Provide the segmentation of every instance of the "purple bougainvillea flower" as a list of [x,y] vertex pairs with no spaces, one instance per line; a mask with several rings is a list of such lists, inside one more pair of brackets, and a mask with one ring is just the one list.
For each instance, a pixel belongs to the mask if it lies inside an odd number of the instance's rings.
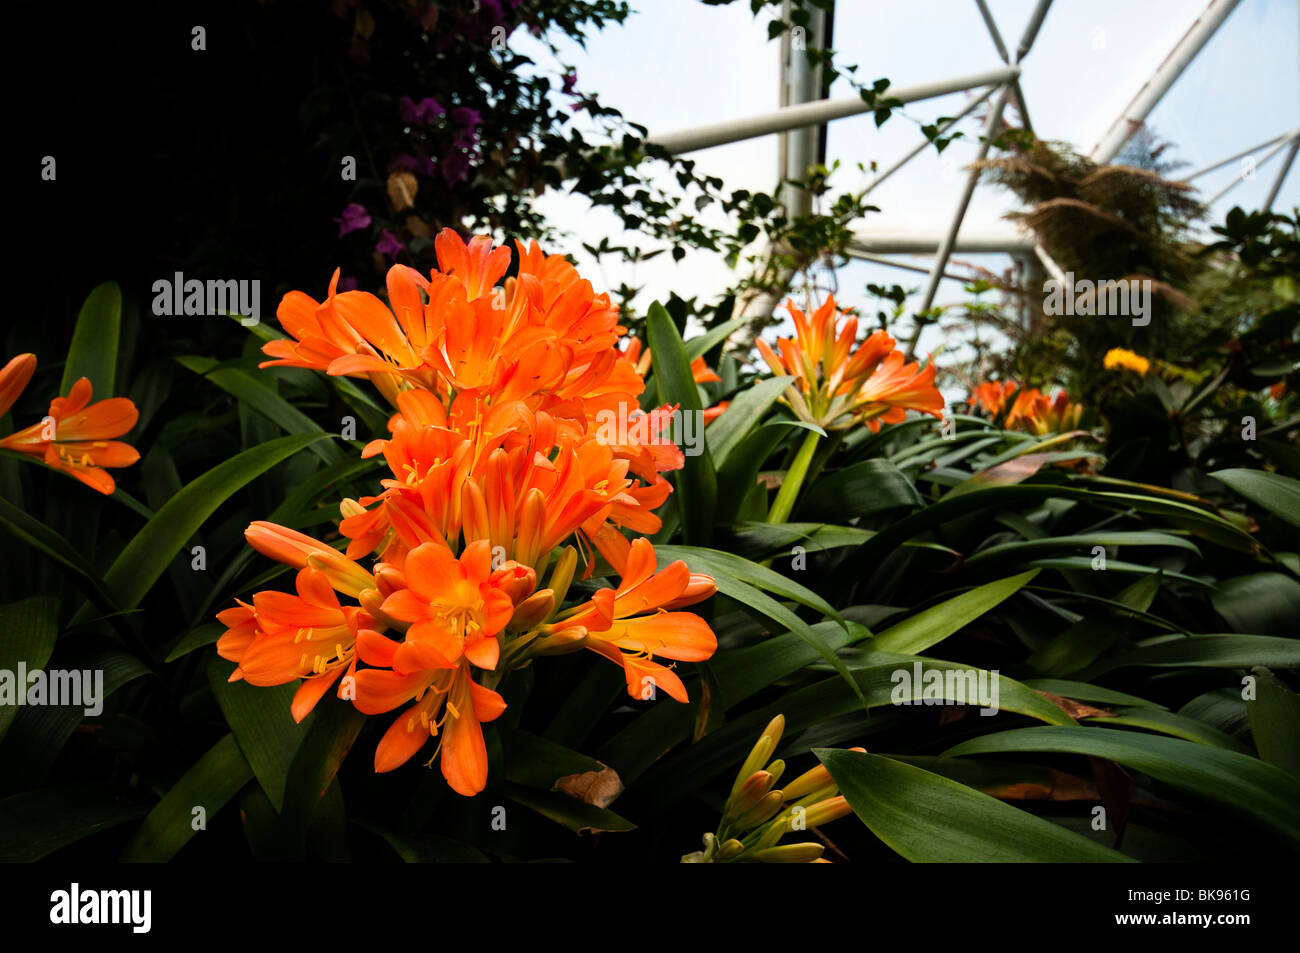
[[403,171],[425,176],[434,176],[436,169],[435,163],[432,158],[426,155],[413,155],[406,153],[399,153],[389,167],[389,172]]
[[340,225],[338,236],[340,238],[351,232],[365,229],[370,226],[372,219],[364,206],[356,203],[349,203],[343,210],[342,216],[333,220]]
[[460,133],[453,141],[441,162],[441,173],[446,184],[450,186],[465,179],[469,169],[478,155],[479,145],[478,128],[482,122],[481,112],[469,107],[457,107],[448,114],[450,120],[461,127]]
[[394,259],[405,249],[400,240],[389,229],[384,229],[381,233],[381,237],[375,246],[375,250],[390,259]]
[[454,148],[445,156],[441,165],[442,178],[449,187],[465,179],[471,163],[470,158],[462,149]]
[[460,36],[472,43],[487,45],[504,38],[499,31],[503,30],[508,34],[513,28],[509,22],[518,4],[512,0],[507,0],[504,4],[498,0],[479,0],[476,9],[470,14],[463,17],[457,25],[457,31]]
[[398,113],[403,122],[410,124],[421,123],[430,124],[447,111],[432,97],[426,97],[418,103],[414,102],[409,96],[402,96],[398,102]]
[[470,133],[457,138],[443,158],[441,169],[443,178],[447,185],[452,185],[465,179],[469,169],[477,157],[477,134]]
[[472,132],[478,128],[482,121],[481,112],[469,107],[457,107],[450,112],[449,117],[456,124]]
[[576,71],[571,70],[564,75],[563,80],[562,92],[565,94],[573,94],[577,78]]

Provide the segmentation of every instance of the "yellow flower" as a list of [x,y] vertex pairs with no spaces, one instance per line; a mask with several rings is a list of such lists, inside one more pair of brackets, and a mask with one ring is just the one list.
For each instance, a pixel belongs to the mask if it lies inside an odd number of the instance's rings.
[[1144,376],[1150,368],[1149,360],[1129,350],[1121,348],[1113,348],[1104,355],[1104,366],[1106,370],[1123,369],[1132,370]]

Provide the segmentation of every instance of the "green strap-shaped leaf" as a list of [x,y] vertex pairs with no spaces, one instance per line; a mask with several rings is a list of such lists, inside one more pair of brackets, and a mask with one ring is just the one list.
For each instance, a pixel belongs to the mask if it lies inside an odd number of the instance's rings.
[[725,466],[720,466],[717,473],[718,499],[717,520],[721,523],[730,523],[735,519],[747,497],[755,488],[758,474],[764,462],[785,437],[787,428],[766,424],[753,430],[729,453]]
[[[1015,712],[1051,724],[1068,725],[1074,722],[1065,711],[1039,693],[1006,676],[958,662],[876,650],[870,641],[842,653],[855,673],[867,672],[866,687],[870,704],[874,707],[908,701],[921,702],[934,693],[946,703],[981,706],[985,703],[972,697],[982,678],[991,690],[996,680],[997,697],[988,703],[998,710]],[[928,684],[930,672],[939,673],[933,685]],[[970,674],[976,678],[973,686],[969,679]],[[920,679],[915,677],[919,669]]]
[[[922,463],[928,463],[951,454],[954,448],[977,443],[980,448],[1004,442],[1007,438],[1014,439],[1011,434],[986,430],[969,430],[954,434],[950,437],[939,436],[921,440],[911,445],[905,445],[887,458],[889,462],[900,467]],[[922,419],[932,426],[940,423],[928,417]]]
[[[1200,578],[1150,565],[1112,560],[1107,560],[1105,566],[1108,573],[1153,577],[1158,576],[1212,589],[1214,584]],[[1087,556],[1032,559],[1023,562],[1016,561],[1018,565],[1029,567],[1067,572],[1077,571],[1082,572],[1092,571],[1094,564],[1094,557]]]
[[[1134,628],[1128,620],[1134,617],[1128,613],[1101,612],[1080,618],[1034,652],[1024,663],[1032,670],[1050,676],[1061,676],[1071,674],[1089,665],[1115,644],[1130,637]],[[1113,602],[1137,612],[1144,612],[1151,604],[1162,582],[1162,573],[1142,577],[1115,596]]]
[[198,831],[196,808],[202,808],[206,823],[254,776],[232,733],[227,734],[208,751],[171,789],[147,816],[125,848],[120,858],[122,862],[162,862],[170,860]]
[[1103,704],[1160,709],[1164,711],[1165,707],[1132,695],[1078,681],[1048,678],[1024,679],[1023,684],[1037,691],[1049,693],[1075,700]]
[[[337,513],[337,499],[341,494],[340,485],[355,476],[368,472],[374,474],[380,463],[373,458],[347,457],[332,465],[321,468],[292,488],[266,519],[270,522],[301,530],[314,521],[318,521]],[[228,597],[231,583],[244,569],[256,553],[249,547],[244,547],[229,559],[219,579],[210,588],[193,620],[196,625],[211,617],[215,603]],[[328,491],[331,495],[330,511],[315,507],[316,501]]]
[[794,378],[784,376],[763,379],[733,398],[727,410],[709,425],[706,431],[707,442],[715,467],[721,468],[730,454],[762,421],[763,416]]
[[228,682],[235,665],[215,655],[210,660],[208,670],[209,682],[227,723],[266,795],[277,812],[281,810],[290,765],[308,731],[313,714],[299,724],[294,721],[290,711],[292,700],[298,688],[298,681],[274,687],[253,686],[244,681]]
[[50,657],[58,631],[57,617],[58,603],[54,598],[46,596],[32,596],[26,599],[0,607],[0,673],[13,679],[15,683],[10,687],[15,697],[0,704],[0,739],[2,739],[18,711],[19,697],[26,698],[27,684],[16,684],[19,663],[23,662],[28,672],[43,669]]
[[402,861],[408,863],[490,863],[490,859],[471,845],[451,838],[429,833],[423,833],[411,836],[399,834],[364,819],[353,819],[353,824],[383,839]]
[[688,359],[692,361],[701,356],[723,341],[733,333],[746,325],[752,319],[742,316],[730,320],[707,331],[703,334],[695,337],[685,342],[685,351]]
[[[325,434],[324,430],[309,417],[296,408],[265,381],[236,366],[221,366],[218,361],[205,357],[189,355],[175,358],[178,363],[210,381],[290,434]],[[312,446],[311,450],[327,464],[338,462],[342,457],[340,449],[332,443],[319,443]]]
[[877,755],[825,748],[815,750],[855,813],[872,832],[899,855],[914,862],[1133,862],[1132,859],[1057,825],[930,771]]
[[558,778],[567,776],[605,770],[607,766],[595,759],[543,737],[517,729],[511,735],[505,775],[507,781],[517,784],[549,792]]
[[[1161,583],[1161,578],[1157,576],[1143,576],[1113,597],[1102,596],[1037,584],[1026,587],[1035,593],[1069,597],[1071,601],[1082,601],[1104,606],[1113,611],[1117,617],[1133,619],[1164,630],[1191,634],[1176,623],[1147,611]],[[1145,599],[1147,593],[1151,594],[1151,599]]]
[[91,381],[95,400],[100,400],[114,396],[115,377],[121,321],[122,305],[121,292],[116,282],[111,281],[99,285],[89,294],[80,311],[70,346],[59,393],[65,396],[78,378],[85,377]]
[[[642,803],[653,803],[652,812],[658,813],[742,760],[764,725],[777,714],[785,716],[787,738],[807,729],[815,731],[838,730],[837,720],[861,710],[859,696],[850,691],[839,677],[831,677],[785,694],[762,708],[734,719],[699,741],[657,762],[636,788]],[[852,674],[871,708],[889,709],[911,699],[909,710],[925,709],[927,672],[936,672],[942,677],[934,679],[935,703],[970,704],[971,687],[968,674],[986,679],[994,674],[964,664],[893,653],[863,653],[851,648],[843,653],[854,661]],[[1074,726],[1073,719],[1052,702],[1008,677],[997,675],[997,710],[1022,714],[1053,725]],[[634,776],[624,762],[610,759],[626,780]],[[659,746],[656,756],[666,748],[663,738],[644,739]],[[855,729],[851,722],[845,731],[851,738]],[[920,682],[915,676],[918,663],[921,667]],[[950,682],[947,673],[955,673]]]
[[282,814],[286,843],[295,854],[302,854],[312,820],[346,756],[354,743],[365,721],[365,716],[350,703],[327,697],[323,699],[313,714],[313,723],[299,747],[290,766],[285,784]]
[[45,788],[19,793],[0,801],[0,863],[30,863],[41,859],[63,847],[99,832],[137,818],[146,813],[142,807],[123,804],[109,791],[100,786],[88,790],[83,784],[57,788]]
[[67,571],[72,581],[92,603],[106,612],[117,611],[117,603],[92,565],[61,535],[7,500],[0,498],[0,527],[17,539],[36,549]]
[[1300,849],[1300,781],[1273,765],[1250,756],[1184,740],[1143,733],[1096,728],[1062,728],[1051,726],[1008,730],[967,740],[946,751],[945,756],[1017,752],[1039,752],[1087,755],[1111,760],[1168,784],[1193,793],[1236,814],[1247,816]]
[[[660,404],[680,405],[681,414],[692,414],[699,434],[703,437],[702,405],[682,340],[668,312],[656,301],[650,306],[646,321],[649,346],[653,356],[654,378]],[[713,462],[706,440],[700,439],[700,453],[686,456],[684,468],[676,472],[675,479],[683,538],[687,543],[707,545],[711,536],[717,497],[717,480]]]
[[1300,697],[1284,685],[1266,668],[1261,666],[1254,669],[1256,695],[1246,703],[1251,731],[1261,758],[1300,779]]
[[817,594],[769,569],[729,553],[689,546],[657,546],[656,552],[660,565],[681,558],[693,570],[707,573],[714,578],[719,591],[743,605],[753,609],[797,635],[814,647],[825,661],[832,666],[858,695],[866,708],[866,701],[844,663],[810,625],[762,590],[768,590],[815,609],[845,625],[838,612]]
[[815,592],[764,566],[734,554],[701,547],[662,545],[655,548],[661,565],[681,559],[694,571],[728,576],[743,583],[778,595],[813,609],[837,621],[843,621],[837,610]]
[[970,569],[990,562],[1005,566],[1011,560],[1019,560],[1069,550],[1090,552],[1093,546],[1112,547],[1164,547],[1188,550],[1200,556],[1197,546],[1185,538],[1166,533],[1143,531],[1117,531],[1111,532],[1085,533],[1073,536],[1044,538],[1020,541],[993,546],[980,551],[965,561],[965,567]]
[[1083,680],[1091,680],[1102,674],[1123,667],[1143,667],[1245,668],[1256,665],[1287,669],[1300,668],[1300,640],[1256,635],[1209,634],[1190,636],[1167,636],[1114,656],[1101,659],[1078,676]]
[[1225,469],[1208,474],[1279,518],[1296,527],[1300,527],[1300,481],[1267,471],[1248,469]]
[[[771,684],[817,661],[821,656],[817,649],[793,632],[767,639],[757,644],[721,653],[710,663],[718,683],[716,706],[729,710]],[[597,754],[602,761],[617,767],[625,782],[630,782],[652,765],[666,750],[690,737],[693,725],[693,713],[690,706],[657,703],[607,742]],[[813,627],[815,631],[834,652],[870,636],[869,629],[849,622],[847,630],[834,622],[822,622]],[[856,707],[857,699],[838,678],[834,683],[850,701],[850,707]]]
[[218,622],[212,622],[197,627],[181,635],[170,649],[164,661],[170,663],[193,651],[216,642],[227,629]]
[[634,830],[637,825],[610,810],[590,805],[562,793],[544,792],[521,786],[512,784],[505,786],[510,799],[576,832],[620,832]]
[[924,502],[910,479],[894,464],[885,459],[870,459],[842,468],[816,482],[809,491],[800,512],[815,520],[845,520],[846,514],[864,516],[892,509],[921,507]]
[[1150,707],[1123,708],[1104,716],[1095,716],[1085,719],[1086,723],[1101,727],[1123,726],[1141,728],[1146,730],[1249,755],[1254,754],[1248,746],[1215,727],[1189,717]]
[[125,547],[104,575],[104,585],[123,609],[134,609],[198,529],[230,496],[277,464],[326,436],[317,434],[295,434],[276,439],[244,451],[194,480],[168,501]]
[[1037,569],[980,586],[928,609],[881,632],[872,642],[872,649],[910,654],[919,653],[943,640],[992,609],[1019,590],[1037,575]]
[[822,523],[793,523],[787,522],[775,524],[755,521],[742,521],[732,525],[731,530],[738,544],[738,549],[748,557],[771,556],[782,552],[789,556],[792,546],[799,545],[810,551],[817,551],[861,544],[874,535],[874,531],[847,526],[838,526]]
[[[818,552],[842,547],[857,546],[874,536],[877,531],[848,526],[819,523],[796,523],[786,522],[775,524],[748,520],[732,523],[731,531],[737,544],[737,554],[747,558],[774,557],[783,552],[788,558],[794,545],[802,546],[808,552]],[[938,543],[919,541],[908,541],[902,545],[914,548],[928,549],[955,558],[961,556],[957,551]]]
[[1300,631],[1300,582],[1290,574],[1278,572],[1257,572],[1222,580],[1210,597],[1214,608],[1236,632],[1290,637]]
[[1103,492],[1082,486],[1044,485],[993,486],[943,499],[888,526],[853,552],[836,570],[829,583],[839,589],[854,585],[903,543],[959,517],[985,509],[1023,509],[1026,504],[1053,498],[1076,500],[1108,509],[1134,510],[1163,517],[1201,537],[1240,551],[1257,552],[1259,546],[1250,535],[1229,521],[1195,505],[1133,493]]

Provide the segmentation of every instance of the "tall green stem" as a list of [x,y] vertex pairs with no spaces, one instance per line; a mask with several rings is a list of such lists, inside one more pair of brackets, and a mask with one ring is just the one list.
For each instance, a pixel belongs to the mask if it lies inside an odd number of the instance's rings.
[[781,523],[787,520],[809,468],[821,435],[814,431],[809,431],[794,460],[785,475],[768,515],[768,523]]

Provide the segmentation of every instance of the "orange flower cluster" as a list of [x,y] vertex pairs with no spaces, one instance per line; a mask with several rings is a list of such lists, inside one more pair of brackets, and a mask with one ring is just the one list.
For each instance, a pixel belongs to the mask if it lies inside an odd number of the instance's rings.
[[908,409],[940,417],[945,401],[934,384],[936,368],[932,363],[921,369],[918,363],[906,363],[903,352],[896,349],[895,339],[883,330],[875,330],[860,344],[856,342],[858,319],[839,310],[832,295],[824,303],[809,318],[789,300],[786,304],[795,325],[796,338],[778,339],[776,352],[761,337],[756,343],[762,357],[775,375],[788,375],[796,378],[781,399],[800,419],[828,430],[844,429],[863,422],[877,433],[881,424],[904,421]]
[[1019,389],[1015,381],[992,381],[982,383],[974,389],[968,402],[972,410],[982,407],[992,419],[997,419],[1006,411],[1002,425],[1007,429],[1021,429],[1038,434],[1058,433],[1077,428],[1082,412],[1082,405],[1070,403],[1068,393],[1062,388],[1051,399],[1035,388]]
[[[637,419],[644,382],[634,354],[619,351],[618,310],[563,258],[519,242],[517,275],[505,278],[512,254],[483,235],[465,243],[449,229],[435,239],[439,266],[429,277],[398,264],[387,275],[388,303],[364,291],[337,292],[337,271],[323,303],[293,291],[281,303],[277,316],[290,337],[265,344],[268,362],[368,380],[395,406],[386,437],[367,444],[362,456],[383,456],[390,472],[376,495],[341,502],[344,552],[289,529],[258,521],[245,535],[256,550],[297,568],[296,595],[265,591],[217,616],[227,628],[217,650],[238,665],[232,677],[262,686],[302,679],[291,712],[300,721],[332,686],[365,714],[382,714],[407,705],[377,746],[375,770],[392,771],[437,736],[442,771],[452,789],[476,795],[487,783],[487,756],[481,725],[501,715],[506,703],[494,689],[503,674],[540,656],[589,649],[622,666],[633,698],[653,698],[656,687],[682,702],[687,696],[678,676],[654,658],[697,662],[713,655],[717,639],[701,617],[677,610],[714,594],[714,582],[678,561],[658,570],[650,541],[624,535],[654,533],[662,523],[654,512],[672,490],[662,473],[683,466],[682,450],[658,435],[674,407],[651,411],[648,426],[629,428],[626,443],[611,443],[598,423],[608,415]],[[563,607],[581,557],[591,573],[597,551],[623,578],[569,609]]]
[[[137,423],[138,411],[128,398],[112,398],[92,403],[92,383],[83,376],[75,382],[66,397],[56,397],[50,402],[48,414],[42,421],[1,439],[0,448],[24,454],[54,469],[60,470],[105,495],[114,493],[115,481],[104,467],[118,468],[133,465],[139,458],[138,452],[128,444],[112,439],[128,432]],[[25,389],[38,365],[35,355],[28,353],[13,358],[0,371],[0,417],[5,414]]]

